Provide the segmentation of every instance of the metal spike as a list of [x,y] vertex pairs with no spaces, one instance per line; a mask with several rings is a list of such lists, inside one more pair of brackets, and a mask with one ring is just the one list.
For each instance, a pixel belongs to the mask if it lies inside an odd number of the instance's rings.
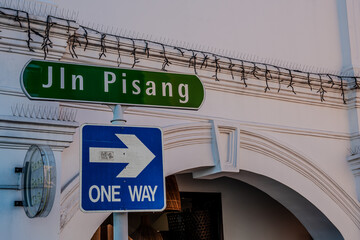
[[69,119],[70,110],[68,108],[64,108],[64,112],[63,110],[64,113],[62,119],[64,121],[69,121],[70,117]]
[[70,14],[70,20],[74,20],[74,18],[76,13],[73,9]]
[[257,61],[256,56],[257,55],[252,54],[251,56],[253,57],[251,57],[253,62],[256,62]]
[[44,15],[49,12],[51,11],[49,10],[48,12],[48,7],[50,10],[51,6],[47,5],[46,4],[44,11]]
[[[42,10],[43,4],[38,5],[37,3],[36,7],[37,15],[40,16],[44,16],[42,14]],[[45,13],[45,15],[44,18],[46,15]]]
[[52,108],[52,118],[53,120],[57,120],[58,112],[58,108]]
[[21,9],[20,2],[20,0],[17,0],[17,9]]
[[[16,109],[14,108],[17,108],[12,105],[11,106],[11,111],[13,116],[15,116],[15,111]],[[15,106],[16,106],[16,105],[15,104]]]
[[282,60],[282,65],[283,67],[288,68],[288,62],[285,61],[287,60]]
[[310,72],[310,70],[309,65],[304,65],[304,71],[309,72]]
[[48,106],[44,106],[43,113],[43,119],[47,119],[48,117]]
[[55,6],[54,5],[50,5],[49,8],[49,10],[48,11],[50,15],[55,16],[54,12]]
[[20,105],[19,106],[19,114],[18,112],[19,117],[23,117],[23,104],[22,104]]
[[137,32],[133,31],[133,38],[138,39],[139,33],[140,32]]
[[70,120],[75,121],[76,119],[77,113],[77,109],[74,110],[73,118]]
[[76,109],[71,112],[73,112],[72,117],[70,120],[73,121],[75,121],[77,113],[77,110]]
[[278,66],[280,65],[279,61],[280,60],[276,58],[274,59],[273,60],[273,65]]
[[102,31],[98,28],[100,28],[100,24],[96,24],[95,29],[95,30],[100,32]]
[[68,9],[63,8],[62,14],[62,18],[68,19],[67,15],[67,11]]
[[68,109],[66,109],[65,119],[63,120],[68,121],[71,119],[71,111]]
[[129,37],[128,30],[126,29],[124,29],[124,33],[122,34],[126,37]]
[[277,66],[276,61],[277,60],[273,58],[271,61],[271,64]]
[[64,113],[64,109],[62,106],[59,111],[59,119],[57,119],[62,121],[65,119],[63,117]]
[[244,53],[243,58],[243,60],[248,60],[248,54],[246,53]]
[[226,56],[226,51],[223,49],[221,49],[221,55]]
[[28,113],[29,117],[30,118],[34,118],[34,106],[31,106],[29,105]]
[[48,113],[46,112],[48,112],[47,107],[48,106],[44,106],[43,110],[42,111],[42,119],[47,119],[47,117]]
[[167,44],[165,45],[170,45],[171,39],[167,37],[165,43]]
[[66,19],[69,19],[69,14],[70,10],[68,9],[65,10],[65,15]]
[[65,121],[69,120],[68,119],[68,110],[69,109],[65,108],[63,110],[62,120]]
[[34,109],[34,118],[39,118],[39,111],[40,107],[39,106],[35,106]]
[[75,20],[76,12],[75,10],[71,10],[70,13],[69,19],[71,20]]
[[79,12],[80,14],[79,10],[77,11],[75,11],[74,18],[73,20],[77,21],[79,18]]
[[189,49],[194,50],[194,43],[189,43]]
[[113,34],[116,36],[119,36],[119,29],[117,26],[114,30]]
[[64,10],[62,7],[61,9],[59,9],[58,13],[58,17],[60,17],[64,18],[63,14]]
[[24,117],[29,117],[30,116],[29,111],[29,104],[25,104],[24,107]]
[[51,110],[50,106],[47,106],[46,109],[46,113],[45,117],[46,119],[50,119],[51,111]]

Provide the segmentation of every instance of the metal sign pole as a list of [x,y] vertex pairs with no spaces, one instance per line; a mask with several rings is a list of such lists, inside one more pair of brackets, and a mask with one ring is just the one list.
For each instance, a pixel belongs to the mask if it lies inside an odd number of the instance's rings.
[[[123,115],[123,110],[120,105],[111,105],[113,113],[112,125],[83,124],[80,130],[81,146],[80,157],[81,161],[80,168],[80,209],[84,212],[113,212],[113,236],[115,240],[128,240],[128,212],[151,211],[163,211],[166,204],[165,198],[166,194],[165,187],[165,181],[163,171],[163,156],[162,131],[160,128],[146,127],[135,127],[125,126],[125,121]],[[120,199],[120,189],[124,190]]]
[[[113,239],[116,240],[128,240],[128,213],[118,213],[114,212],[113,215]],[[109,107],[113,110],[113,118],[111,121],[112,124],[117,125],[125,125],[126,120],[124,119],[123,114],[123,110],[121,106],[122,105],[114,105]]]

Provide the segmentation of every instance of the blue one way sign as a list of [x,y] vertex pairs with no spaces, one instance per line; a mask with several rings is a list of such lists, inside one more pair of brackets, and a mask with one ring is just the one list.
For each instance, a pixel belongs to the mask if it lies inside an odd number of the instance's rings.
[[147,211],[162,211],[165,207],[165,192],[163,166],[163,156],[162,133],[161,129],[157,128],[138,127],[107,125],[82,125],[81,130],[81,148],[80,179],[81,197],[80,206],[83,212],[105,211],[118,212]]

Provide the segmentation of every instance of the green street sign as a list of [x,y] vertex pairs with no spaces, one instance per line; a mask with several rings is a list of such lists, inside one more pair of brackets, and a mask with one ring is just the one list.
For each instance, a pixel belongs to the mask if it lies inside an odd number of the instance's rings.
[[194,75],[178,74],[162,72],[155,72],[130,69],[126,69],[84,65],[69,63],[35,60],[30,60],[24,68],[21,75],[21,85],[24,92],[30,99],[39,100],[50,100],[97,103],[111,104],[134,105],[156,107],[191,109],[198,110],[202,104],[204,99],[204,88],[199,78]]

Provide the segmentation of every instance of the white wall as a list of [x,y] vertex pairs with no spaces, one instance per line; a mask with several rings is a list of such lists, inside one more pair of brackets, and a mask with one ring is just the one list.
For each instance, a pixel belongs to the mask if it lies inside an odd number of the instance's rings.
[[[337,5],[343,6],[344,2],[332,0],[321,0],[291,1],[279,0],[207,1],[203,0],[191,1],[101,1],[80,1],[60,0],[54,2],[61,8],[79,11],[79,23],[85,25],[95,21],[95,28],[102,28],[98,24],[104,24],[103,31],[111,31],[111,27],[130,30],[156,40],[162,37],[175,40],[172,44],[183,45],[177,41],[191,42],[190,47],[199,47],[214,52],[218,51],[207,46],[221,49],[231,49],[230,52],[249,53],[267,59],[276,59],[314,66],[325,66],[339,71],[345,62],[343,57],[344,41],[340,36]],[[161,109],[127,108],[125,117],[129,124],[159,126],[163,127],[186,123],[209,123],[209,120],[222,120],[265,135],[271,139],[286,143],[286,147],[296,152],[290,157],[298,156],[309,161],[304,169],[309,170],[305,175],[315,169],[326,176],[326,191],[334,186],[341,193],[339,202],[334,202],[321,186],[299,174],[294,178],[306,181],[309,187],[305,189],[299,182],[293,186],[303,190],[304,197],[312,199],[315,205],[320,207],[325,203],[331,203],[323,208],[330,217],[335,219],[340,205],[354,211],[352,216],[340,215],[352,224],[336,223],[344,229],[350,228],[352,236],[359,236],[359,204],[356,198],[354,178],[346,162],[352,129],[348,120],[348,106],[343,104],[338,89],[334,90],[325,103],[321,103],[315,89],[311,92],[303,87],[296,95],[286,90],[287,82],[282,85],[285,90],[278,93],[275,86],[269,93],[263,93],[263,82],[254,83],[253,79],[249,79],[253,85],[245,89],[239,82],[238,78],[232,81],[230,75],[220,74],[221,82],[215,82],[210,71],[199,71],[199,76],[206,86],[206,100],[199,112]],[[26,35],[18,31],[14,39],[23,39],[20,45],[6,43],[1,38],[0,71],[0,115],[11,116],[11,106],[18,102],[29,103],[20,90],[19,77],[22,68],[27,60],[32,57],[43,58],[42,52],[30,56],[24,41]],[[40,229],[44,224],[54,237],[59,236],[60,196],[58,196],[53,218],[39,219],[30,222],[19,209],[10,208],[11,200],[19,197],[17,192],[1,191],[5,196],[0,207],[4,214],[0,222],[0,226],[5,227],[9,237],[19,238],[13,227],[14,222],[25,222],[24,229]],[[292,176],[286,164],[266,159],[263,155],[245,151],[244,155],[240,157],[239,169],[245,168],[256,172],[276,175],[285,183]],[[59,185],[64,190],[78,173],[79,163],[78,129],[72,144],[61,154],[57,153],[57,160],[61,169]],[[88,104],[50,103],[45,104],[66,106],[78,109],[77,123],[108,123],[113,116],[106,106]],[[199,148],[189,145],[186,149],[194,158],[201,152],[206,152],[201,160],[192,162],[194,167],[212,167],[211,138],[207,144]],[[245,219],[239,219],[237,233],[227,228],[236,217],[225,204],[224,209],[227,239],[232,239],[237,234],[244,234],[250,237],[259,233],[255,231],[247,231],[241,227],[247,225]],[[105,215],[97,215],[91,219],[78,212],[64,230],[63,236],[71,236],[72,230],[87,220],[92,232]],[[254,198],[243,199],[242,191],[224,188],[224,202],[234,204],[238,212],[247,216],[252,213],[242,208],[243,204],[237,205],[233,198],[255,202]],[[79,62],[116,66],[114,62],[97,60],[98,52],[76,48],[84,54]],[[170,156],[178,156],[168,161],[175,165],[167,168],[172,170],[186,170],[188,161],[181,161],[181,149],[169,149]],[[1,149],[14,160],[0,160],[1,168],[7,171],[13,167],[14,163],[20,163],[23,152],[8,152],[6,146]],[[66,39],[61,39],[63,46],[57,46],[57,51],[50,57],[69,61],[69,55],[66,51]],[[157,65],[161,66],[161,62],[141,62],[136,67],[158,70]],[[193,73],[192,69],[178,66],[170,66],[168,71],[178,71],[184,73]],[[273,232],[269,230],[272,221],[257,223],[278,237],[281,229],[277,228]],[[227,184],[213,185],[209,191],[217,191]],[[196,190],[187,179],[183,186]],[[266,206],[275,206],[271,199],[265,199]],[[270,209],[264,208],[261,212],[253,211],[259,216]],[[0,37],[13,32],[10,30],[3,30]],[[314,197],[311,191],[316,191],[321,197]],[[4,138],[10,138],[9,133],[3,132]],[[117,59],[114,55],[108,54],[109,59]],[[280,165],[272,171],[266,168]],[[0,180],[7,180],[8,172]],[[83,236],[80,231],[72,236]],[[44,234],[34,231],[29,234]],[[123,65],[129,66],[131,59]],[[41,40],[37,39],[37,45],[41,44]],[[42,235],[38,235],[40,239],[46,239]],[[246,187],[245,192],[251,191]],[[270,214],[265,217],[271,219]],[[259,204],[263,201],[261,196]],[[335,210],[331,211],[333,205]]]
[[62,8],[79,11],[78,19],[84,21],[84,25],[97,26],[104,29],[111,28],[123,30],[140,35],[145,34],[156,40],[163,39],[175,42],[182,41],[189,43],[191,47],[215,48],[221,50],[228,50],[232,53],[245,53],[257,56],[261,59],[278,59],[304,65],[319,67],[333,68],[338,71],[341,67],[341,51],[336,0],[307,0],[303,1],[293,0],[249,0],[233,1],[229,0],[217,1],[199,0],[173,1],[159,0],[153,1],[139,0],[135,1],[129,0],[115,0],[97,1],[79,0],[75,1],[67,0],[55,1]]
[[[22,201],[22,192],[15,190],[0,190],[0,230],[2,233],[2,238],[10,240],[15,240],[27,238],[28,239],[59,239],[60,223],[60,180],[58,177],[56,182],[57,186],[54,204],[50,213],[46,218],[29,218],[27,217],[23,207],[14,207],[14,201]],[[14,174],[14,167],[22,167],[26,152],[26,150],[20,150],[12,148],[6,148],[2,145],[0,148],[0,154],[2,157],[0,175],[0,185],[12,185],[20,183],[18,179],[22,174]],[[60,159],[60,152],[54,152],[57,167],[61,165]],[[57,169],[57,176],[60,176],[60,166]]]

